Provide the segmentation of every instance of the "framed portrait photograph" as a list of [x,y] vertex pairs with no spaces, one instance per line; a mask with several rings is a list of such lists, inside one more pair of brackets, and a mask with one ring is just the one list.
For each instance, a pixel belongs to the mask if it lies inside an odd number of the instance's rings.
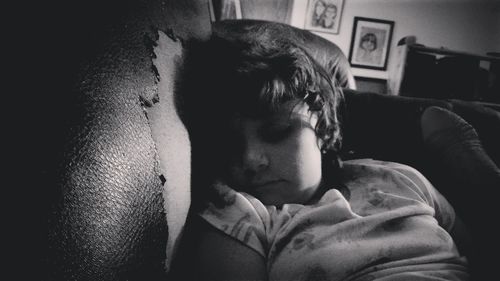
[[228,19],[241,19],[242,17],[241,5],[240,0],[208,0],[209,9],[210,17],[212,22]]
[[342,12],[343,8],[344,0],[308,0],[305,19],[305,24],[304,28],[308,30],[330,33],[334,34],[338,34],[340,25]]
[[386,70],[394,25],[394,21],[360,17],[355,17],[353,27],[349,56],[349,61],[352,67],[380,70]]

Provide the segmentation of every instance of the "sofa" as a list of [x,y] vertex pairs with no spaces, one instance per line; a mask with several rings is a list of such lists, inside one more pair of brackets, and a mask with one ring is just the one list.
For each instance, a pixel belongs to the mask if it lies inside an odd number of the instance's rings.
[[[340,109],[345,144],[341,152],[344,159],[367,157],[409,164],[422,171],[451,201],[472,231],[473,243],[479,249],[471,256],[480,272],[489,273],[494,262],[487,258],[496,233],[481,217],[495,216],[493,190],[479,190],[480,196],[467,197],[464,191],[453,197],[456,183],[452,171],[439,172],[444,164],[435,160],[422,141],[420,118],[426,107],[437,106],[453,111],[474,126],[484,148],[483,156],[489,161],[492,175],[483,186],[490,187],[495,184],[500,164],[500,112],[476,103],[453,100],[421,99],[356,91],[354,78],[345,56],[335,44],[309,32],[280,23],[252,20],[223,21],[211,24],[205,1],[129,1],[117,10],[115,6],[102,10],[90,26],[74,21],[73,25],[83,38],[73,37],[68,39],[76,48],[63,55],[64,70],[58,70],[64,82],[48,92],[52,95],[39,104],[51,115],[42,118],[43,130],[39,142],[38,184],[47,190],[47,252],[42,262],[47,271],[47,280],[166,280],[178,277],[171,273],[173,264],[179,266],[183,248],[182,239],[191,201],[191,183],[197,179],[195,157],[190,145],[190,136],[183,123],[182,92],[179,83],[186,83],[183,70],[189,58],[190,42],[204,40],[214,35],[231,40],[259,40],[259,36],[276,36],[297,42],[312,54],[344,89],[345,100]],[[84,10],[91,14],[101,4],[96,4]]]

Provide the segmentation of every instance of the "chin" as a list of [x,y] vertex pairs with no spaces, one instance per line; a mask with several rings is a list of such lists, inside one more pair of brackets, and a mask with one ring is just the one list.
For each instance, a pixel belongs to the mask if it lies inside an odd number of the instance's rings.
[[277,196],[264,196],[256,197],[265,205],[270,205],[280,207],[283,205],[288,204],[305,204],[310,200],[312,196],[300,195],[296,195],[298,196],[287,196],[286,198]]

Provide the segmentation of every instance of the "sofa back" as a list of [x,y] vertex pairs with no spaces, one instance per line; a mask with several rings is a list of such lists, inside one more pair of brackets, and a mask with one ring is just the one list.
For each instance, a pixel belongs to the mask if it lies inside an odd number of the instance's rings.
[[424,110],[430,106],[438,106],[455,112],[475,128],[485,150],[496,165],[500,167],[500,112],[477,103],[455,100],[443,100],[427,98],[415,98],[356,91],[344,89],[345,103],[341,107],[341,113],[343,140],[342,154],[344,159],[369,157],[400,162],[414,166],[424,171],[428,171],[429,167],[421,133],[420,118]]

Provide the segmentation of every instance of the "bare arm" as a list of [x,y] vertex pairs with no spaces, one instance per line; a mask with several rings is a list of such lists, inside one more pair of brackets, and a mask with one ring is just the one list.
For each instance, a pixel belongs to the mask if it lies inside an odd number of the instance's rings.
[[206,223],[202,222],[200,227],[199,238],[197,242],[198,246],[194,253],[197,267],[200,274],[201,279],[206,280],[267,280],[267,273],[265,259],[255,251],[229,236],[217,230]]

